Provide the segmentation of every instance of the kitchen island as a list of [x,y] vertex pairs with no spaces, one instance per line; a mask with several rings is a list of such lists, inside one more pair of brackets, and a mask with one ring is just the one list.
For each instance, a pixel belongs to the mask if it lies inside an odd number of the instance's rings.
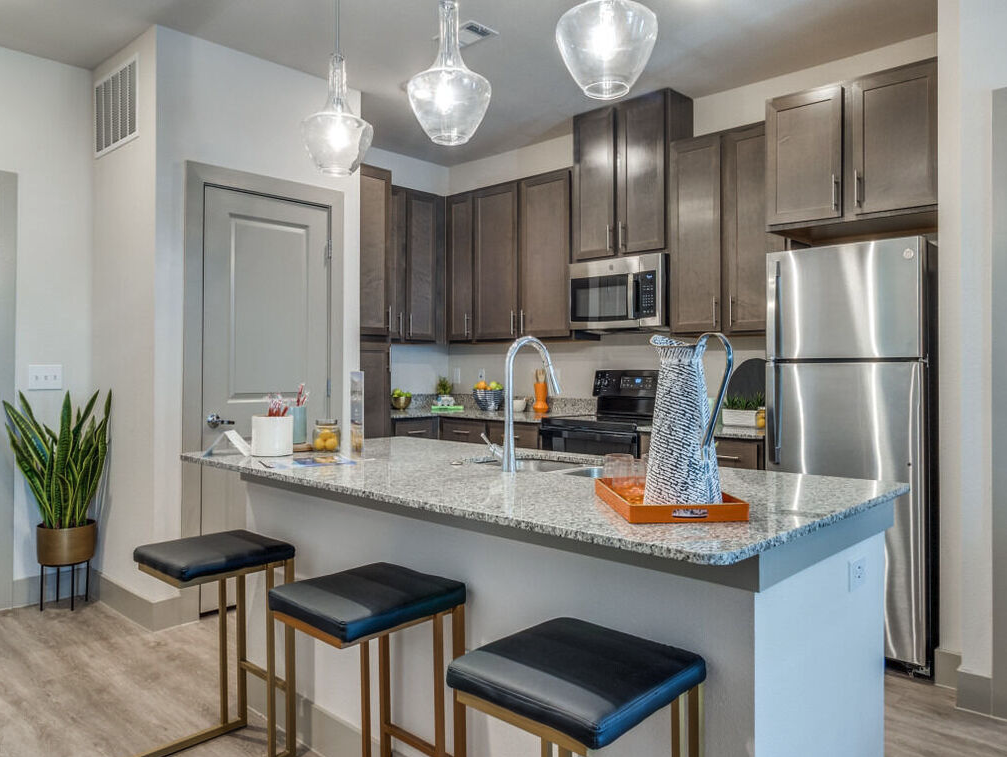
[[[722,471],[723,489],[751,503],[751,521],[732,524],[630,525],[594,496],[592,479],[561,470],[507,475],[485,462],[485,446],[406,438],[368,440],[363,458],[350,466],[285,469],[282,459],[263,462],[236,454],[185,455],[186,460],[238,472],[248,485],[248,528],[295,543],[299,579],[384,560],[465,581],[469,589],[467,641],[469,649],[551,617],[570,615],[692,650],[706,657],[709,674],[705,690],[705,755],[883,756],[883,614],[884,530],[892,523],[894,498],[908,490],[904,484],[737,470]],[[356,652],[338,653],[299,637],[297,676],[306,739],[323,755],[353,754],[354,724],[358,727]],[[408,727],[425,734],[431,721],[429,629],[422,626],[402,632],[393,642],[393,715]],[[487,757],[514,757],[538,753],[534,738],[471,712],[468,753]],[[669,755],[667,712],[656,715],[599,755]],[[589,465],[591,458],[525,450],[523,455]],[[260,626],[249,625],[252,656],[262,662],[264,645]],[[262,582],[254,586],[251,613],[263,612]],[[851,581],[850,563],[864,561],[863,581]]]

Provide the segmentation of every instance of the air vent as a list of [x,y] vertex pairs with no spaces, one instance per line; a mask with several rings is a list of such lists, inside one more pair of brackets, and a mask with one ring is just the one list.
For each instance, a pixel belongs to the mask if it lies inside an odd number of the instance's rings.
[[[499,36],[497,31],[478,22],[470,20],[459,25],[459,46],[463,49],[471,45],[486,39]],[[439,34],[432,39],[439,42]]]
[[138,60],[135,56],[120,68],[103,79],[95,85],[94,115],[95,157],[99,157],[135,138],[138,134],[137,119],[137,72]]

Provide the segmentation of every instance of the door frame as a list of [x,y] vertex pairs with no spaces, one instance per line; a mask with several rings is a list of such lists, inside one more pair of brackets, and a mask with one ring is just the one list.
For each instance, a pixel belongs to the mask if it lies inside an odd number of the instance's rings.
[[[329,316],[331,397],[338,403],[343,395],[342,344],[341,318],[334,321],[333,314],[341,316],[344,309],[343,258],[344,196],[341,191],[186,160],[184,191],[184,301],[183,324],[182,433],[182,450],[202,449],[203,270],[203,250],[205,190],[209,186],[317,206],[327,211],[329,216],[328,235],[333,245],[329,268],[330,308]],[[201,518],[201,480],[199,466],[183,464],[181,474],[181,537],[199,535]],[[197,602],[190,606],[195,619]]]
[[[16,326],[17,203],[17,174],[0,171],[0,395],[13,403],[15,399],[16,381],[15,350]],[[8,444],[4,443],[0,445],[0,533],[7,528],[10,538],[0,538],[0,609],[10,608],[13,603],[14,502],[16,485],[13,456]]]

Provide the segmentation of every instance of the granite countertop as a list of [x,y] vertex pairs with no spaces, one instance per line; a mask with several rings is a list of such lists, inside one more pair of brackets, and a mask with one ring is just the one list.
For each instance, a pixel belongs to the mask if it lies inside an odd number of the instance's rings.
[[[530,472],[504,476],[499,469],[472,461],[485,458],[485,445],[401,437],[367,440],[364,458],[353,465],[290,469],[266,468],[258,459],[227,452],[203,459],[200,452],[183,454],[182,460],[239,472],[256,482],[289,484],[318,490],[320,496],[336,497],[344,495],[649,555],[703,565],[731,565],[881,505],[908,491],[906,484],[759,471],[721,470],[723,489],[751,503],[749,523],[632,525],[628,523],[595,496],[593,479],[556,472]],[[519,456],[578,462],[587,465],[599,462],[595,457],[522,449]],[[266,461],[281,464],[283,458]]]

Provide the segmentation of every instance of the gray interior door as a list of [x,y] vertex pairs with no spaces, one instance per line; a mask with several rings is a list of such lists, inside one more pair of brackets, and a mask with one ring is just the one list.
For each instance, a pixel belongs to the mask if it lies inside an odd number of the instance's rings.
[[[264,396],[273,391],[292,398],[302,380],[311,391],[308,407],[309,419],[329,415],[327,392],[329,356],[329,290],[328,259],[329,209],[303,203],[207,185],[205,189],[203,307],[202,418],[214,413],[234,422],[234,427],[246,438],[250,436],[251,415],[265,411]],[[201,467],[201,534],[245,527],[245,488],[237,474]],[[215,589],[202,593],[201,610],[216,608]],[[203,445],[211,444],[223,428],[212,429],[203,424]]]
[[[17,182],[15,174],[0,171],[0,396],[16,405],[15,396],[15,317]],[[0,445],[0,609],[9,608],[13,603],[13,505],[15,486],[20,485],[15,476],[13,456],[5,438]]]
[[923,449],[923,363],[915,361],[898,362],[767,363],[767,469],[781,471],[911,483],[911,493],[896,499],[894,524],[886,534],[886,657],[921,666],[927,664],[927,604],[928,594],[926,460]]

